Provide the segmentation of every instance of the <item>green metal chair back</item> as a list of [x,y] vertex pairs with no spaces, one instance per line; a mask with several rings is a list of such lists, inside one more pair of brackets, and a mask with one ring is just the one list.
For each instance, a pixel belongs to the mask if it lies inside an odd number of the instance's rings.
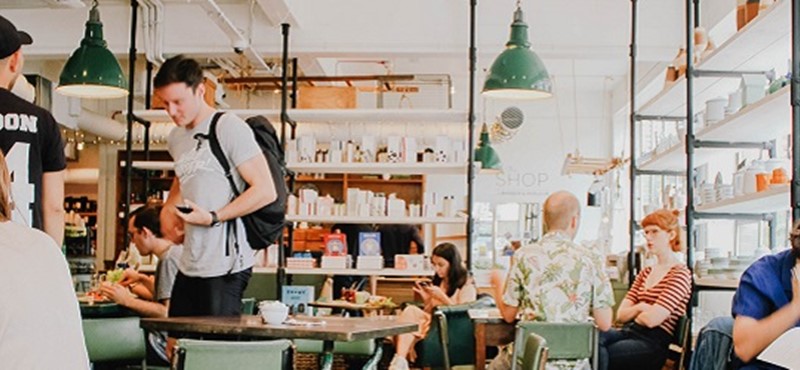
[[485,308],[494,307],[494,300],[489,297],[479,299],[474,302],[464,304],[447,306],[439,306],[433,314],[431,326],[427,336],[417,343],[416,348],[418,356],[416,365],[422,367],[449,369],[451,366],[468,365],[475,365],[475,354],[474,325],[468,314],[469,309]]
[[124,317],[117,318],[82,319],[82,324],[87,351],[90,362],[121,361],[144,361],[146,357],[145,333],[139,326],[139,317]]
[[591,322],[581,323],[562,323],[540,322],[518,322],[514,348],[514,359],[512,366],[514,370],[518,370],[522,362],[525,340],[530,333],[535,333],[545,339],[548,345],[548,359],[553,360],[575,360],[587,358],[591,358],[593,370],[598,368],[598,342],[599,336],[596,327]]
[[534,333],[530,333],[525,342],[525,348],[522,361],[522,370],[544,370],[548,355],[547,341],[544,338]]
[[252,342],[181,339],[177,342],[178,353],[177,370],[215,370],[222,369],[251,370],[268,368],[273,369],[279,369],[283,368],[284,351],[291,347],[291,341],[283,339],[268,341],[250,341]]

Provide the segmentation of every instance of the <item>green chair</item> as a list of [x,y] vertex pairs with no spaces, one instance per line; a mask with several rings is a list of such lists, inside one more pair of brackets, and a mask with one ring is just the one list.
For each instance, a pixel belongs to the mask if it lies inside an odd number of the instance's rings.
[[494,307],[494,300],[490,297],[485,297],[473,302],[459,305],[439,306],[433,314],[431,327],[426,337],[416,344],[415,348],[418,355],[415,365],[422,367],[450,369],[455,366],[475,366],[475,344],[474,325],[468,314],[468,310],[473,309]]
[[534,333],[530,333],[525,342],[525,348],[522,363],[522,370],[545,370],[545,366],[548,358],[548,349],[546,340],[540,336]]
[[540,322],[518,322],[516,333],[512,366],[512,370],[519,370],[522,363],[525,341],[530,333],[534,333],[545,339],[548,345],[548,360],[576,360],[590,358],[593,370],[598,368],[598,347],[599,333],[592,322],[580,323],[562,323]]
[[281,369],[284,364],[284,352],[291,347],[291,341],[283,339],[268,341],[253,341],[249,342],[231,341],[222,341],[179,339],[177,343],[177,358],[176,369],[181,370],[207,370],[230,369],[243,370],[268,369]]
[[256,299],[251,297],[247,298],[242,298],[241,303],[241,314],[246,315],[251,315],[255,314],[255,307]]
[[139,317],[123,317],[119,318],[82,319],[82,324],[87,351],[90,362],[141,362],[145,368],[146,351],[145,333],[139,326]]

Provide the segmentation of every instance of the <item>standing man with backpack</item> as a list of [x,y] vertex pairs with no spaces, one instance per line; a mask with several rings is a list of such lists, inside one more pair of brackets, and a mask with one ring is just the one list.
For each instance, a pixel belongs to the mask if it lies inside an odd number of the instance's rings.
[[[218,112],[204,101],[205,88],[202,70],[197,61],[179,55],[168,60],[161,66],[154,80],[154,93],[165,102],[168,113],[177,126],[168,136],[169,151],[175,162],[176,177],[163,210],[162,220],[175,219],[175,215],[184,221],[184,250],[180,258],[169,309],[169,316],[230,316],[239,314],[242,295],[251,276],[255,252],[251,247],[242,217],[253,213],[276,201],[278,197],[271,171],[251,128],[237,116]],[[212,151],[210,127],[216,127],[216,140],[227,162],[236,191],[231,186],[224,167]],[[170,229],[174,226],[166,224],[163,228]]]

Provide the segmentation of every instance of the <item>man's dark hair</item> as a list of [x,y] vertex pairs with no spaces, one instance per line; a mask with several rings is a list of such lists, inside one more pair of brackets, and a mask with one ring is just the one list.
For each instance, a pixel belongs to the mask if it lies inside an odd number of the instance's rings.
[[162,237],[160,222],[160,214],[162,209],[162,205],[147,205],[137,209],[131,213],[130,217],[133,218],[133,226],[140,230],[147,228],[158,238]]
[[161,88],[173,83],[183,83],[195,90],[204,80],[202,69],[197,61],[191,58],[187,58],[182,55],[178,55],[166,60],[159,69],[154,79],[154,88]]

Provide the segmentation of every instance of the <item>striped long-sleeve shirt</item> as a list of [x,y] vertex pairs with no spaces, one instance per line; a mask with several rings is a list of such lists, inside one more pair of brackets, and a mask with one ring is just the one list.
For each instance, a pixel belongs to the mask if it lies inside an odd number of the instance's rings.
[[670,316],[658,326],[671,335],[673,334],[679,317],[685,314],[686,309],[691,293],[691,272],[685,265],[674,265],[658,283],[648,289],[645,288],[645,282],[652,270],[652,267],[647,267],[639,273],[625,298],[634,304],[642,302],[653,305],[658,305],[665,308],[670,312]]

